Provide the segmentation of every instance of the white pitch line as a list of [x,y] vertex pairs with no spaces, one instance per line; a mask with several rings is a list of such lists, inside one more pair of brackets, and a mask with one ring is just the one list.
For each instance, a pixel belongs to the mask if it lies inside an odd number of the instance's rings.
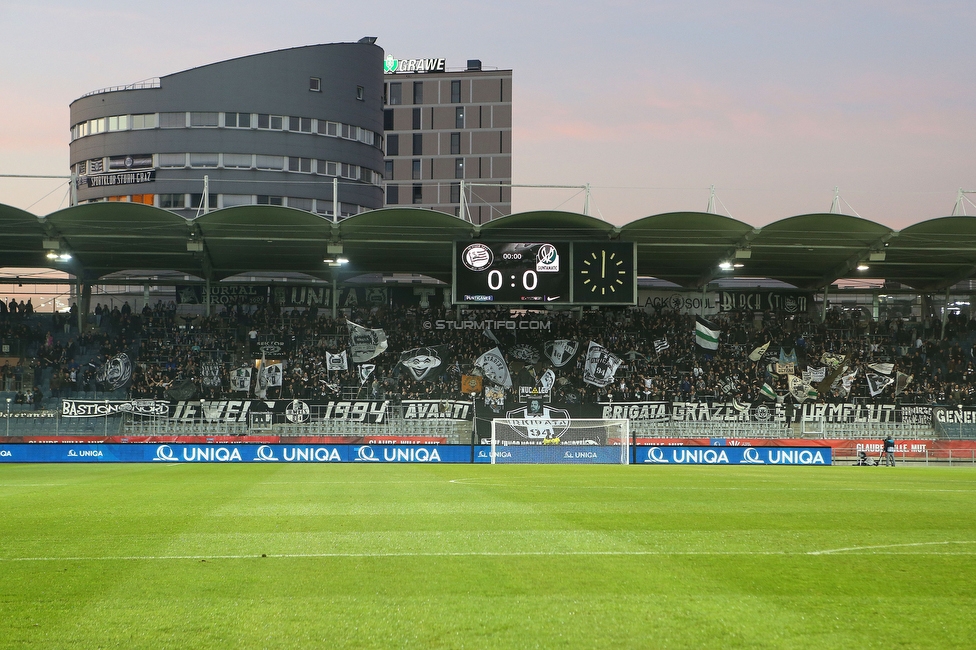
[[879,549],[886,549],[948,545],[955,545],[976,544],[976,541],[934,541],[932,542],[902,543],[881,545],[859,546],[807,552],[808,555],[822,555],[876,550]]
[[[844,552],[854,554],[858,551],[902,547],[956,544],[971,544],[976,542],[928,542],[924,543],[887,545],[818,551],[643,551],[528,551],[498,552],[490,551],[428,552],[353,552],[282,554],[196,555],[144,556],[86,556],[64,557],[22,557],[0,558],[0,562],[60,562],[141,561],[204,560],[290,559],[373,558],[448,557],[573,557],[602,556],[606,557],[647,556],[799,556],[820,555]],[[976,549],[972,552],[951,553],[937,552],[914,553],[918,555],[975,555]],[[881,553],[873,552],[869,554],[902,555],[906,553]]]

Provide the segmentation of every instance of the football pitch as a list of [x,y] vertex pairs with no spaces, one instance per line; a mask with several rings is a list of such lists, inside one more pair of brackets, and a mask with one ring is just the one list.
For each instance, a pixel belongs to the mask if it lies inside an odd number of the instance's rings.
[[135,464],[129,465],[0,465],[0,647],[251,648],[682,648],[815,648],[974,647],[976,640],[976,470],[970,468],[538,466],[304,464],[300,465]]

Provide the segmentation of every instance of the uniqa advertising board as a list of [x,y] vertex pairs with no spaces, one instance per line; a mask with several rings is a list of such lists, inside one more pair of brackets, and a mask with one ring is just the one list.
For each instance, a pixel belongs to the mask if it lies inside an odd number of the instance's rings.
[[[74,444],[0,444],[0,463],[236,463],[313,463],[336,462],[392,463],[472,463],[472,447],[465,445],[321,445],[307,444]],[[653,446],[636,448],[634,461],[641,464],[786,465],[831,465],[831,449],[827,447],[727,447]],[[512,446],[495,449],[496,463],[554,462],[571,464],[614,463],[620,462],[620,447],[600,445],[563,445],[559,446]],[[482,445],[474,448],[474,463],[491,463],[491,447]]]
[[284,463],[307,462],[428,463],[471,463],[471,446],[411,445],[365,445],[199,444],[0,444],[0,463],[110,463],[114,462],[183,463]]
[[832,459],[830,447],[732,447],[654,446],[637,448],[636,463],[651,464],[765,465],[831,465]]

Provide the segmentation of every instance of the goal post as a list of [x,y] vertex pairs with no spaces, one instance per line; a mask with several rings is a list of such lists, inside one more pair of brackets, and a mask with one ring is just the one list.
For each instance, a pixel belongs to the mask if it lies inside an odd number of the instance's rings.
[[563,419],[527,417],[523,418],[496,418],[491,421],[490,463],[583,464],[630,464],[630,431],[628,419]]

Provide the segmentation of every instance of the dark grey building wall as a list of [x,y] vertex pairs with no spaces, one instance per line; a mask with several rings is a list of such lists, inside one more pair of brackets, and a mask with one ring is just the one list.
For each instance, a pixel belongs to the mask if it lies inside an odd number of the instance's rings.
[[[270,114],[286,117],[294,116],[357,126],[377,134],[374,145],[316,134],[271,130],[223,128],[160,128],[129,130],[90,135],[73,140],[70,149],[70,164],[102,157],[142,154],[191,153],[234,153],[297,157],[351,164],[382,174],[383,50],[376,45],[362,43],[341,43],[309,46],[258,54],[216,63],[161,77],[159,88],[102,92],[78,99],[70,105],[71,125],[107,116],[191,112]],[[284,172],[186,168],[157,170],[155,184],[79,189],[79,201],[121,194],[201,193],[203,175],[210,177],[210,193],[294,196],[332,201],[332,178]],[[383,207],[382,188],[376,184],[351,182],[340,178],[340,201],[368,208]],[[311,77],[321,79],[321,92],[309,91],[309,82]],[[245,179],[264,181],[250,185],[225,181]]]

